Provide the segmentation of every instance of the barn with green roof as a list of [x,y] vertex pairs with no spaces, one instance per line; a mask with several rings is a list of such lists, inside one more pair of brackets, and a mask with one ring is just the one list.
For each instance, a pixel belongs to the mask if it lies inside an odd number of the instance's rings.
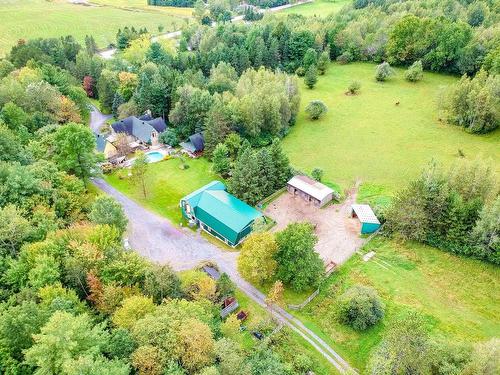
[[227,192],[226,187],[221,181],[213,181],[212,182],[184,197],[180,201],[180,206],[184,217],[189,221],[194,223],[207,232],[233,247],[238,245],[252,230],[252,225],[254,221],[262,216],[261,212],[250,206]]

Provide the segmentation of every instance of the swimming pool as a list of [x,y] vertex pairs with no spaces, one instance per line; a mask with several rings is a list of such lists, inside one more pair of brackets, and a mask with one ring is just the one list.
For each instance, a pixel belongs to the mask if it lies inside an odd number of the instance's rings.
[[155,151],[150,152],[146,153],[146,155],[148,163],[154,163],[163,160],[164,156],[161,152]]

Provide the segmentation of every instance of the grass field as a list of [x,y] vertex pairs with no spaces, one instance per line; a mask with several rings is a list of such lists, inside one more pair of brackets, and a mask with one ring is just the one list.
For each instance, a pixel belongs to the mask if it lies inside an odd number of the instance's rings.
[[114,41],[117,30],[126,26],[133,26],[137,28],[146,27],[150,33],[158,33],[158,26],[163,25],[165,31],[171,31],[180,28],[191,16],[191,8],[153,7],[144,6],[146,0],[91,0],[89,6],[72,4],[65,0],[48,1],[44,0],[0,0],[0,56],[5,55],[19,39],[28,39],[40,37],[59,37],[72,34],[81,43],[86,35],[93,35],[99,47],[105,47]]
[[127,178],[123,179],[119,178],[120,172],[105,176],[105,179],[113,186],[145,207],[155,212],[168,218],[175,224],[180,223],[182,219],[181,212],[179,208],[179,202],[181,198],[215,179],[221,179],[211,172],[211,164],[205,159],[190,159],[186,161],[190,168],[183,170],[180,169],[181,162],[177,158],[150,164],[146,177],[147,183],[147,197],[145,199],[139,186],[135,185]]
[[[457,81],[456,77],[425,72],[423,82],[411,83],[404,81],[402,69],[396,69],[396,75],[386,82],[380,84],[374,80],[375,65],[367,63],[354,63],[346,65],[331,64],[326,76],[320,76],[316,87],[311,90],[301,84],[301,107],[296,124],[284,140],[284,148],[296,168],[309,172],[317,166],[325,170],[325,180],[338,183],[344,188],[349,187],[358,178],[365,182],[384,187],[387,194],[393,192],[419,173],[423,166],[433,158],[448,165],[458,158],[458,149],[462,150],[467,158],[479,156],[491,158],[496,165],[496,171],[500,172],[500,130],[484,135],[473,135],[439,121],[437,98],[440,90]],[[312,121],[307,118],[304,109],[309,102],[320,98],[328,107],[328,113],[320,120]],[[355,79],[362,85],[360,94],[355,96],[344,95],[349,85]]]
[[[375,250],[378,254],[370,262],[363,262],[359,257],[355,256],[330,278],[322,293],[300,312],[295,314],[311,329],[321,335],[353,365],[361,370],[365,367],[370,351],[379,343],[384,332],[394,319],[405,310],[414,309],[423,314],[433,338],[468,343],[483,341],[500,336],[500,326],[497,321],[500,314],[500,301],[498,297],[498,288],[500,288],[500,268],[480,261],[458,257],[433,248],[412,244],[403,246],[389,240],[378,238],[369,243],[365,251]],[[359,333],[336,322],[335,314],[336,299],[347,287],[354,284],[361,284],[374,286],[386,304],[386,316],[381,323],[363,333]]]
[[351,0],[316,0],[313,2],[300,5],[280,11],[279,14],[299,14],[305,16],[312,16],[325,17],[333,13],[337,13],[343,7],[347,4],[351,2]]

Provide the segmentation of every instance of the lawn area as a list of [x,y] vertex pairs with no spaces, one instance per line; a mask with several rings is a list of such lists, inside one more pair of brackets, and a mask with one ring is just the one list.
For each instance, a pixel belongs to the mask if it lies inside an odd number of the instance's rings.
[[337,13],[343,7],[351,2],[351,0],[316,0],[313,2],[304,4],[289,8],[279,12],[278,14],[298,14],[309,17],[310,16],[326,17],[332,13]]
[[178,202],[182,197],[201,187],[215,179],[221,178],[212,173],[210,163],[204,158],[187,160],[188,169],[180,170],[181,161],[175,158],[168,160],[150,164],[146,177],[147,183],[147,197],[145,199],[139,186],[132,183],[129,178],[119,179],[119,175],[125,175],[127,170],[120,170],[110,175],[105,175],[105,180],[117,189],[147,208],[170,219],[175,224],[181,223],[182,217]]
[[[374,250],[377,254],[371,261],[365,262],[355,256],[330,277],[322,292],[304,310],[295,313],[307,326],[318,334],[326,335],[327,341],[354,366],[360,370],[364,369],[371,350],[379,343],[384,332],[397,315],[405,310],[414,309],[422,313],[425,317],[432,336],[436,339],[472,343],[500,336],[500,325],[497,320],[500,315],[500,300],[497,295],[500,285],[500,269],[496,266],[472,259],[458,257],[434,248],[415,244],[403,245],[379,237],[370,242],[364,251]],[[359,333],[336,322],[335,314],[336,299],[346,288],[355,284],[370,285],[376,289],[386,304],[386,315],[382,323],[363,333]]]
[[114,42],[117,30],[126,26],[133,26],[137,28],[146,27],[150,33],[158,33],[158,26],[163,24],[165,32],[180,28],[191,15],[191,8],[180,8],[148,7],[143,0],[126,1],[122,0],[99,0],[91,1],[89,5],[72,4],[68,1],[62,0],[47,1],[43,0],[0,0],[0,17],[2,21],[0,25],[0,56],[6,54],[19,39],[28,39],[42,37],[59,37],[72,34],[78,41],[83,42],[85,35],[93,35],[99,47],[104,47]]
[[[497,171],[500,172],[500,130],[486,135],[474,135],[466,133],[460,128],[448,125],[439,121],[437,98],[443,88],[457,81],[457,77],[425,72],[423,81],[416,83],[406,82],[403,77],[404,70],[396,68],[396,75],[386,82],[378,83],[374,80],[375,65],[367,63],[354,63],[343,66],[332,62],[326,75],[320,76],[316,87],[311,90],[301,84],[301,107],[297,122],[283,142],[284,148],[296,168],[309,172],[317,166],[325,170],[324,180],[337,182],[344,188],[350,187],[357,178],[372,185],[371,189],[381,187],[386,195],[392,193],[418,174],[424,165],[432,159],[449,164],[458,158],[458,149],[462,150],[467,158],[473,159],[477,156],[492,158]],[[309,102],[320,98],[328,107],[328,113],[321,119],[313,122],[307,118],[304,109]],[[361,93],[356,96],[345,96],[349,84],[355,80],[361,82]]]

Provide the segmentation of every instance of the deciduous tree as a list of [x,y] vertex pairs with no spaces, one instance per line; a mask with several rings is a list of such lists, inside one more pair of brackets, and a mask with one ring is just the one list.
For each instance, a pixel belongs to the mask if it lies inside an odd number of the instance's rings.
[[278,249],[274,235],[269,232],[252,233],[244,242],[238,258],[238,269],[244,278],[253,283],[261,284],[273,277],[276,271],[277,263],[275,259],[276,253]]

